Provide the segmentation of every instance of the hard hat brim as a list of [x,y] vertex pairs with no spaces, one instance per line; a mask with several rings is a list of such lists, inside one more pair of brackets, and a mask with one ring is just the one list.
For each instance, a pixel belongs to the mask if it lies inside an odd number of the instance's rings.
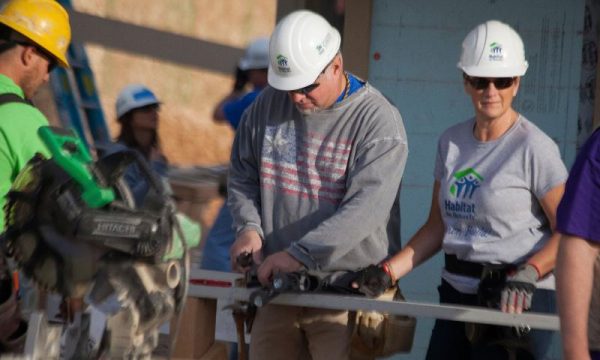
[[268,62],[263,64],[255,64],[252,60],[242,59],[239,62],[238,67],[243,71],[251,70],[266,69],[268,68]]
[[135,106],[131,106],[123,108],[118,114],[117,112],[117,118],[120,118],[126,114],[136,109],[137,109],[150,105],[161,105],[162,103],[158,101],[154,101],[150,99],[147,100],[141,101],[140,101],[135,104]]
[[31,43],[43,48],[46,52],[52,56],[52,58],[58,62],[60,66],[67,68],[70,66],[65,56],[57,52],[53,49],[45,47],[36,40],[26,35],[32,32],[25,27],[21,25],[2,15],[0,15],[0,23],[10,28],[14,31],[18,33],[28,39]]
[[469,66],[461,66],[460,63],[456,66],[469,76],[474,77],[486,77],[490,78],[513,77],[517,77],[524,76],[528,68],[528,64],[526,63],[521,66],[515,67],[507,67],[503,68],[495,67]]
[[295,76],[281,76],[269,66],[268,71],[268,81],[269,85],[278,90],[285,91],[289,91],[299,89],[305,87],[314,83],[317,78],[322,70],[317,70],[312,74],[299,74]]

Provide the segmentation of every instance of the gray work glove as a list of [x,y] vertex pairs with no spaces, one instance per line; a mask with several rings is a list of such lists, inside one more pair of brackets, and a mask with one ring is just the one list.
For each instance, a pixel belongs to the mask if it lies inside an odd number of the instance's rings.
[[514,273],[507,275],[505,286],[501,293],[500,309],[504,312],[513,313],[521,313],[531,307],[531,305],[533,294],[536,288],[536,283],[539,277],[536,267],[530,264],[521,265]]

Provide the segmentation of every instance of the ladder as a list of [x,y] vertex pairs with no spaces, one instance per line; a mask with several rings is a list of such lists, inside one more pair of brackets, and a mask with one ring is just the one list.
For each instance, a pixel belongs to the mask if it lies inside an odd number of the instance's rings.
[[[68,69],[60,67],[55,68],[50,75],[50,83],[53,91],[59,117],[65,127],[70,127],[75,130],[88,148],[94,144],[109,142],[110,137],[103,113],[89,61],[83,44],[72,41],[68,49],[67,57],[71,67]],[[69,11],[73,8],[70,0],[56,0]]]

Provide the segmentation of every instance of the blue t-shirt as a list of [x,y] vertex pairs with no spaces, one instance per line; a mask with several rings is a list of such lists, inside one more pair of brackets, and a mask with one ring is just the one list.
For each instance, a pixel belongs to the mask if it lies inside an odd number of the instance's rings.
[[226,102],[223,106],[223,111],[227,120],[228,120],[233,128],[237,129],[239,123],[244,112],[251,104],[259,94],[262,90],[262,88],[256,88],[251,91],[240,98],[236,99]]
[[219,212],[214,222],[206,240],[201,261],[200,268],[210,270],[231,272],[231,268],[229,250],[235,239],[235,232],[233,228],[233,220],[228,206],[225,202]]
[[580,237],[592,242],[600,243],[600,131],[595,131],[581,149],[572,168],[566,184],[565,192],[557,211],[557,230],[562,233]]
[[347,73],[349,82],[348,93],[347,95],[345,91],[340,94],[340,95],[336,101],[336,103],[340,102],[346,97],[351,95],[358,90],[363,87],[365,83],[361,81],[352,74],[351,73]]

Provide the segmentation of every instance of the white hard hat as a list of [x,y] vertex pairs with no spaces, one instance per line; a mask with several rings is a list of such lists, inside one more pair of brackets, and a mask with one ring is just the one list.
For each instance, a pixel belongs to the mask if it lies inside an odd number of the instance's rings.
[[479,25],[475,28],[467,35],[462,44],[462,52],[457,67],[469,76],[482,77],[507,77],[524,76],[528,67],[528,63],[525,58],[524,46],[521,38],[517,32],[508,25],[498,21],[492,20]]
[[300,10],[289,14],[279,22],[270,38],[268,81],[271,86],[277,89],[286,91],[298,89],[312,84],[327,65],[334,57],[340,48],[341,38],[339,32],[326,21],[321,15],[305,10]]
[[238,66],[242,70],[260,69],[264,69],[268,68],[269,62],[269,39],[265,37],[259,38],[251,42],[247,48],[244,57],[240,59]]
[[140,84],[131,84],[122,89],[117,98],[116,105],[116,112],[117,118],[119,118],[131,110],[149,105],[160,104],[160,102],[149,88]]

